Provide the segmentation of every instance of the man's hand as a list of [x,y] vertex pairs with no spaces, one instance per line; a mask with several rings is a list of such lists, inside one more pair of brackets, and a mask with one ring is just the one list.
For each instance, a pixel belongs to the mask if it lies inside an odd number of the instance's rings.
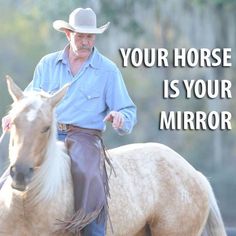
[[3,132],[9,131],[11,127],[11,120],[9,115],[7,115],[3,117],[2,120],[2,128]]
[[112,112],[108,113],[104,119],[104,123],[106,121],[108,121],[112,123],[112,127],[115,129],[121,129],[123,127],[124,123],[124,115],[120,112],[114,111],[110,111]]

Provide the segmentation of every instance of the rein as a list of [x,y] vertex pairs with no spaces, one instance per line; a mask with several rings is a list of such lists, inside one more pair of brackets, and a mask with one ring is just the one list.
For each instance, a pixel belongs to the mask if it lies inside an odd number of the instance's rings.
[[3,131],[3,132],[0,138],[0,144],[1,144],[3,140],[6,133],[6,131]]

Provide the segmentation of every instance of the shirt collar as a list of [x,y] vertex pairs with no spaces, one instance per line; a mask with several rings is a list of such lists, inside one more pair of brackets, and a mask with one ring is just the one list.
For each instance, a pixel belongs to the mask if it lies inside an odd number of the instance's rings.
[[68,56],[69,44],[67,44],[63,50],[59,52],[56,63],[60,62],[60,60],[63,64],[67,64],[68,60]]
[[[95,46],[92,53],[89,57],[85,63],[87,67],[88,65],[89,67],[89,65],[94,68],[97,69],[99,68],[98,63],[98,51]],[[57,59],[57,64],[60,60],[63,64],[67,64],[68,62],[68,56],[69,44],[67,44],[63,50],[59,52]]]
[[90,57],[89,58],[89,63],[93,68],[98,69],[99,67],[99,59],[98,61],[99,57],[99,53],[97,49],[96,48],[95,46],[93,49],[93,51]]

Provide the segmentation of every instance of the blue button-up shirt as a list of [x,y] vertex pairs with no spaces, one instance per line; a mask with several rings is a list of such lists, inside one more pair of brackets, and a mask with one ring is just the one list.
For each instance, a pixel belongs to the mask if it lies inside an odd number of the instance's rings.
[[98,50],[94,47],[93,52],[76,75],[73,76],[70,70],[68,58],[68,45],[64,50],[47,55],[41,59],[36,67],[33,79],[26,89],[27,90],[36,90],[41,89],[52,94],[58,90],[67,83],[72,83],[63,99],[56,108],[57,121],[60,123],[71,124],[85,128],[104,130],[106,126],[103,120],[106,115],[109,111],[119,111],[124,115],[125,119],[123,128],[118,130],[118,134],[123,134],[130,133],[136,122],[136,107],[132,101],[128,93],[121,74],[116,65],[111,61],[98,52]]

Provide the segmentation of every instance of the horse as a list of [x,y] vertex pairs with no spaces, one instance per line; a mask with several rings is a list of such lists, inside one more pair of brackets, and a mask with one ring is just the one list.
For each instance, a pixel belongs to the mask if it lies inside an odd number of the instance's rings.
[[[109,216],[111,224],[107,223],[107,235],[124,236],[201,236],[206,231],[208,236],[226,236],[223,221],[212,189],[206,177],[196,170],[182,157],[172,149],[162,144],[156,143],[135,143],[108,150],[107,152],[115,172],[109,176],[110,193],[109,204]],[[46,236],[71,235],[70,232],[62,231],[58,222],[65,221],[74,214],[74,205],[73,190],[70,169],[70,159],[63,144],[57,141],[56,121],[54,111],[56,106],[67,92],[68,84],[52,95],[42,92],[23,92],[10,77],[7,77],[8,90],[14,101],[12,108],[9,113],[12,119],[9,148],[10,174],[0,191],[0,235],[42,235]],[[107,164],[108,172],[110,167]]]

